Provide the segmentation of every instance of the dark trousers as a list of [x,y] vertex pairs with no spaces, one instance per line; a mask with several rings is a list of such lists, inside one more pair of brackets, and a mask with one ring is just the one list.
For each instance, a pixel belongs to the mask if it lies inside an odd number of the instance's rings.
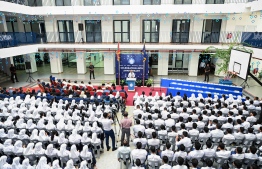
[[93,75],[93,79],[95,79],[94,71],[90,71],[90,81],[91,79],[92,74]]
[[11,73],[11,79],[13,83],[14,81],[15,79],[18,83],[18,81],[16,73]]
[[123,128],[122,129],[121,141],[121,145],[123,145],[125,136],[126,134],[127,141],[127,145],[129,145],[130,133],[130,127],[129,129]]
[[106,145],[108,149],[109,147],[109,136],[111,138],[112,142],[112,147],[114,150],[115,146],[115,138],[114,131],[111,129],[110,131],[106,131],[104,130],[105,135],[106,139]]
[[205,73],[205,80],[203,80],[208,82],[209,80],[209,73]]

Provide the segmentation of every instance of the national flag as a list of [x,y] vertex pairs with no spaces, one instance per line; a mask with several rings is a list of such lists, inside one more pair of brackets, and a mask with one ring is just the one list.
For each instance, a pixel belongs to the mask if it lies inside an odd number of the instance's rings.
[[145,62],[147,57],[146,48],[145,47],[145,43],[142,50],[143,60],[143,62]]
[[120,45],[118,41],[118,48],[116,53],[117,55],[117,60],[120,61]]

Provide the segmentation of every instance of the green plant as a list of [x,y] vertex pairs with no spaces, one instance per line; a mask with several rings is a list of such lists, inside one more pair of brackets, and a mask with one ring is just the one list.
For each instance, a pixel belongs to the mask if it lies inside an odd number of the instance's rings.
[[123,85],[125,85],[125,80],[123,78],[121,81],[122,86]]
[[136,80],[136,86],[141,86],[142,84],[142,80]]
[[148,86],[151,86],[153,82],[153,79],[149,78],[146,82],[147,87]]
[[222,44],[222,46],[225,45],[229,46],[225,48],[217,48],[213,46],[210,46],[206,49],[205,49],[204,53],[215,53],[210,55],[212,56],[210,57],[218,58],[222,60],[222,63],[217,63],[217,67],[218,65],[219,69],[215,71],[217,72],[215,73],[219,74],[222,72],[222,73],[226,73],[228,71],[228,67],[230,60],[231,50],[234,49],[235,49],[246,52],[252,53],[254,52],[250,49],[248,49],[236,42],[237,37],[238,39],[239,34],[237,34],[237,35],[233,41],[232,43],[226,44]]
[[115,84],[115,80],[112,80],[111,83],[114,84]]

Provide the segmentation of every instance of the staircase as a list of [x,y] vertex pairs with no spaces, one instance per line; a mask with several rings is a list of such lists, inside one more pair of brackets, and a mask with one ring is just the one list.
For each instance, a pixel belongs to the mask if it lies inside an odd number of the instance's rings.
[[10,81],[10,76],[5,73],[1,70],[0,71],[0,83],[7,82],[5,81]]

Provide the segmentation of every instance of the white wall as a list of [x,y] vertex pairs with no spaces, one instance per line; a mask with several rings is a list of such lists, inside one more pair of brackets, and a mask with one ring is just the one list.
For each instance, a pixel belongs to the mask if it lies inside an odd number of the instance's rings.
[[189,58],[188,71],[188,75],[191,76],[197,76],[198,74],[198,68],[199,58],[200,52],[192,52],[191,56]]
[[102,29],[102,42],[113,42],[113,22],[111,19],[107,21],[102,21],[101,25]]
[[87,67],[86,63],[86,60],[85,55],[82,51],[81,53],[76,53],[77,65],[77,73],[80,74],[84,74],[87,72],[86,65]]
[[158,75],[168,75],[168,63],[169,53],[163,52],[159,52],[158,63],[158,68],[157,66],[158,70]]
[[115,74],[115,53],[113,53],[105,52],[104,55],[104,74]]

